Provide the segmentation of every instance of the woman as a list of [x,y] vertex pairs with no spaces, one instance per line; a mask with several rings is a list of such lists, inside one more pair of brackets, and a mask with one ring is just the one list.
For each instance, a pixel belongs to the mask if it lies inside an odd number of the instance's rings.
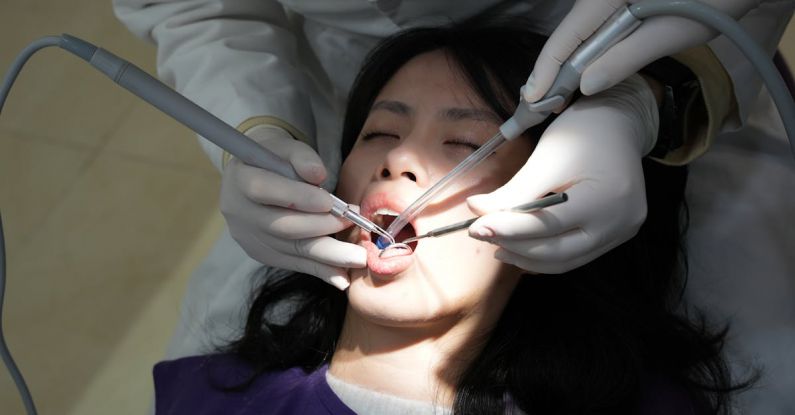
[[[354,229],[337,236],[368,249],[368,268],[351,270],[349,290],[343,293],[319,280],[295,274],[266,279],[251,307],[244,336],[220,353],[158,364],[155,371],[157,413],[503,413],[518,409],[526,413],[725,413],[732,385],[719,351],[724,333],[714,335],[673,314],[683,286],[679,249],[685,170],[645,162],[649,208],[647,221],[635,237],[590,264],[560,276],[529,275],[494,258],[498,248],[462,233],[419,242],[412,254],[380,257],[368,234]],[[344,200],[360,204],[362,214],[384,224],[498,130],[500,123],[512,114],[529,66],[518,61],[538,55],[545,39],[527,32],[522,22],[472,20],[452,27],[410,30],[386,41],[370,55],[350,96],[343,135],[344,162],[337,191]],[[542,125],[501,148],[425,210],[398,239],[471,217],[465,197],[494,190],[514,175],[533,150]],[[634,78],[637,107],[627,111],[656,111],[653,96],[641,79]],[[594,110],[586,97],[571,108]],[[535,215],[542,220],[555,220],[541,213]]]

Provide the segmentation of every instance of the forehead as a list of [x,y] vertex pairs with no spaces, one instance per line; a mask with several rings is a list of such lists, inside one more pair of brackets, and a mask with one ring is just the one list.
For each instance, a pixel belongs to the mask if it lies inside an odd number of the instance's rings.
[[376,101],[387,99],[402,101],[416,108],[445,106],[450,107],[488,107],[473,89],[455,60],[442,50],[435,50],[418,55],[411,59],[398,70],[382,89],[378,95]]

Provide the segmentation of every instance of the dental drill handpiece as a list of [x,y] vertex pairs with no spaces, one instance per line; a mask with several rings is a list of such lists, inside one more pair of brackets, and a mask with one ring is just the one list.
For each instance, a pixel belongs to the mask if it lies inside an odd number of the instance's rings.
[[[555,110],[561,107],[579,88],[580,79],[585,69],[611,47],[633,32],[642,23],[625,6],[617,10],[595,33],[577,48],[562,66],[553,84],[543,98],[537,102],[531,103],[521,100],[513,116],[499,127],[499,132],[466,158],[404,210],[386,229],[390,236],[395,236],[438,194],[454,181],[472,169],[491,154],[504,143],[518,137],[529,128],[541,123]],[[377,240],[377,247],[384,249],[394,242],[386,238]]]
[[[303,181],[287,161],[277,156],[161,82],[134,65],[101,48],[64,33],[58,46],[79,56],[118,84],[200,135],[209,140],[247,164],[265,169],[297,181]],[[377,234],[394,244],[394,239],[390,234],[352,209],[348,204],[330,193],[333,202],[331,213],[336,216],[345,218],[366,231]]]

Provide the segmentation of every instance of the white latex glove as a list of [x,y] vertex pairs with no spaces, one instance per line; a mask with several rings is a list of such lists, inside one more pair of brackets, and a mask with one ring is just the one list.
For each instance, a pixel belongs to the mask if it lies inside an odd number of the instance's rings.
[[294,139],[285,131],[277,127],[259,126],[250,130],[247,135],[277,155],[289,161],[298,174],[309,183],[298,182],[259,168],[247,165],[233,157],[224,169],[221,188],[220,207],[233,237],[250,257],[264,264],[313,275],[341,289],[347,288],[349,284],[345,268],[357,268],[366,266],[366,253],[365,248],[324,236],[339,232],[353,224],[329,214],[333,202],[327,192],[316,186],[325,179],[326,171],[317,153],[306,144]]
[[[580,88],[583,94],[590,95],[600,92],[620,82],[650,63],[660,58],[675,54],[688,48],[703,44],[718,34],[705,26],[685,18],[669,16],[661,16],[645,20],[637,30],[625,39],[615,45],[586,69],[582,76]],[[523,91],[523,98],[529,102],[534,102],[542,98],[554,81],[560,66],[581,43],[592,35],[618,8],[642,0],[577,0],[571,10],[547,41],[539,57]],[[760,4],[763,0],[701,0],[701,2],[738,18]]]
[[[641,158],[654,147],[659,122],[657,105],[654,95],[645,80],[636,75],[606,91],[590,97],[583,97],[568,108],[546,129],[529,160],[509,182],[490,194],[472,196],[468,199],[469,207],[481,217],[469,227],[470,236],[497,244],[501,247],[494,255],[498,259],[532,272],[547,273],[562,273],[585,264],[634,236],[645,219],[647,210]],[[538,199],[547,193],[564,191],[569,195],[569,201],[532,213],[496,212]]]

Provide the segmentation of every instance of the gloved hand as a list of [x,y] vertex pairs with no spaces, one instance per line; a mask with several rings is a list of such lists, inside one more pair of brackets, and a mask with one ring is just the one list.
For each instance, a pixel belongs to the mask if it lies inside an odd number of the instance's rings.
[[353,224],[329,214],[333,202],[326,192],[316,186],[325,179],[326,171],[317,153],[307,145],[293,138],[281,128],[268,126],[259,126],[248,131],[247,135],[277,155],[289,161],[296,171],[307,183],[298,182],[259,168],[247,165],[235,158],[231,159],[224,169],[221,188],[220,207],[233,237],[250,257],[264,264],[314,275],[342,290],[349,285],[345,268],[366,267],[366,253],[365,248],[324,236],[339,232]]
[[[545,131],[529,160],[509,182],[490,194],[472,196],[468,200],[469,207],[477,214],[484,215],[470,226],[469,232],[472,237],[494,243],[502,247],[494,253],[497,259],[532,272],[547,273],[562,273],[585,264],[634,236],[646,217],[645,189],[641,158],[654,147],[659,122],[656,98],[644,79],[636,74],[612,88],[594,96],[581,98],[564,111]],[[496,212],[538,199],[547,193],[564,191],[569,195],[569,201],[532,213]]]
[[[591,95],[604,90],[616,84],[655,60],[704,43],[716,36],[716,32],[701,24],[685,18],[670,16],[662,16],[645,20],[637,30],[625,39],[615,45],[588,67],[582,75],[580,89],[586,95]],[[535,102],[544,96],[556,77],[560,66],[580,44],[598,29],[618,8],[642,0],[577,0],[571,10],[547,41],[523,90],[523,98],[529,102]],[[720,10],[737,19],[759,4],[762,0],[701,0],[701,2]]]

